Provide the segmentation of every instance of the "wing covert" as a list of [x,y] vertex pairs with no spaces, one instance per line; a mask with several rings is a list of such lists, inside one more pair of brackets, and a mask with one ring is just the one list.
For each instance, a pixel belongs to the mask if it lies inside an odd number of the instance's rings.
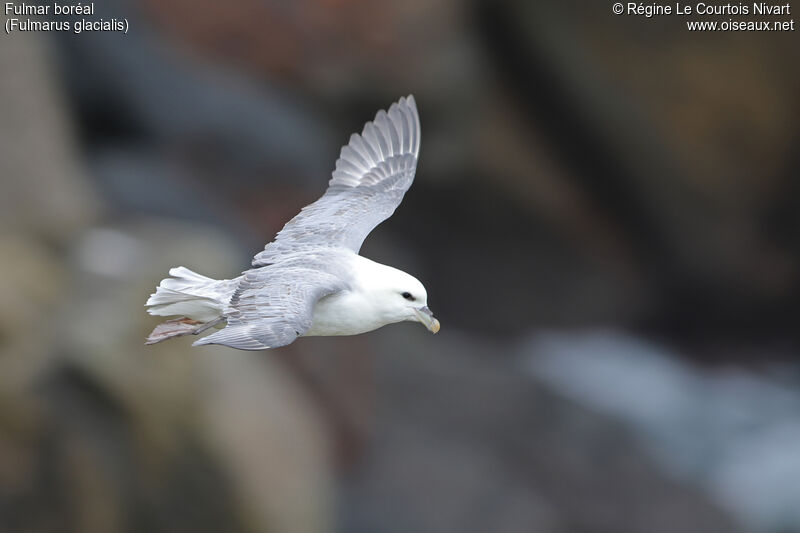
[[319,299],[345,288],[346,284],[342,278],[319,268],[312,260],[310,264],[290,261],[285,265],[275,265],[246,271],[224,311],[227,324],[224,329],[196,341],[193,345],[220,344],[244,350],[256,350],[279,347],[289,344],[311,328],[314,306]]

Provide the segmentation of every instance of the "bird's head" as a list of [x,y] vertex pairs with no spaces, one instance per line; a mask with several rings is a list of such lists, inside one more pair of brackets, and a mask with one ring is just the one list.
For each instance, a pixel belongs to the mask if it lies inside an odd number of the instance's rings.
[[428,330],[435,334],[440,330],[440,323],[433,315],[427,304],[427,291],[421,282],[414,277],[404,272],[394,268],[384,266],[380,273],[380,280],[372,292],[375,299],[373,303],[377,305],[381,314],[387,322],[414,321],[422,323]]

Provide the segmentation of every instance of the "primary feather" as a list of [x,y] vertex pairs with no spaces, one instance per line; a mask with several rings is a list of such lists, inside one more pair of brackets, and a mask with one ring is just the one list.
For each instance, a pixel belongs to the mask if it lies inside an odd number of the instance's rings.
[[366,124],[361,134],[352,134],[349,144],[342,148],[326,192],[319,200],[303,208],[299,214],[289,221],[266,248],[254,257],[252,264],[256,267],[275,262],[284,254],[308,250],[342,247],[358,253],[365,238],[379,223],[390,217],[400,203],[413,180],[416,168],[420,142],[420,124],[414,97],[410,96],[392,104],[388,113],[380,110],[373,121]]

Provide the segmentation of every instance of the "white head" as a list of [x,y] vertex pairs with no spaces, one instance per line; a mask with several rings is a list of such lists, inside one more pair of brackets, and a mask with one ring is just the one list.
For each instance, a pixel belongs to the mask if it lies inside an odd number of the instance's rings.
[[427,292],[421,282],[414,277],[404,272],[394,268],[373,263],[381,268],[374,269],[368,292],[375,313],[379,315],[382,321],[387,324],[404,321],[416,321],[422,323],[429,330],[434,333],[439,332],[440,324],[427,305]]

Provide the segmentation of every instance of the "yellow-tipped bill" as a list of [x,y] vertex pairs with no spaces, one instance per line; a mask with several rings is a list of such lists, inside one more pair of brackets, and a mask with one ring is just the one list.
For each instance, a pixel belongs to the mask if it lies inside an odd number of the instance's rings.
[[426,326],[428,330],[435,334],[440,330],[440,323],[433,315],[432,311],[426,306],[415,310],[415,312],[418,318],[419,322]]

